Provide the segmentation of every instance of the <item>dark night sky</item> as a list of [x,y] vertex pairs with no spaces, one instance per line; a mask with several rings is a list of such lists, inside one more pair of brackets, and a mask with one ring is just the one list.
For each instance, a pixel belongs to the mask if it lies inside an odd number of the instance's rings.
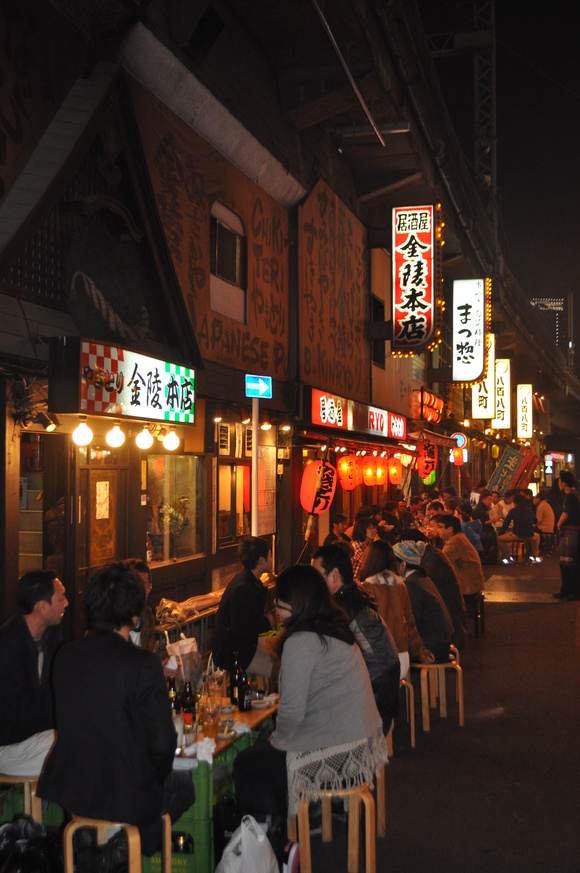
[[[567,0],[496,0],[497,181],[500,201],[500,238],[506,261],[528,297],[563,296],[576,291],[580,276],[580,209],[580,69],[576,27],[573,20],[575,5]],[[473,63],[471,58],[458,57],[435,62],[445,98],[469,163],[473,164]],[[471,26],[472,4],[453,0],[418,0],[426,31],[431,33],[465,29]],[[576,343],[580,342],[580,294],[575,294]]]

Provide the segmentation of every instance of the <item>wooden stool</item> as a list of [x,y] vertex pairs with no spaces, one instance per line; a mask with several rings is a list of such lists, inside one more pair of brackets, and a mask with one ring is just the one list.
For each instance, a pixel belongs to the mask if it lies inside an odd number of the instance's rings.
[[[347,865],[348,873],[358,873],[359,837],[359,802],[365,805],[365,839],[366,873],[376,873],[375,816],[375,803],[367,782],[354,788],[335,790],[319,791],[322,810],[322,840],[329,843],[332,839],[331,802],[333,798],[349,798],[348,823],[348,860]],[[300,806],[297,817],[298,827],[298,838],[300,853],[300,873],[312,873],[310,839],[309,812],[309,802],[305,800]],[[288,822],[288,838],[296,842],[296,818],[290,818]]]
[[540,531],[540,552],[544,555],[548,555],[552,554],[555,550],[556,546],[556,536],[554,532],[546,532]]
[[38,777],[16,776],[5,775],[0,773],[0,783],[10,784],[14,787],[22,785],[24,797],[23,809],[25,814],[29,815],[37,822],[42,824],[42,800],[36,794]]
[[450,669],[456,672],[456,697],[459,708],[459,725],[464,727],[464,711],[463,678],[462,670],[457,660],[451,654],[448,662],[436,662],[429,664],[412,663],[412,669],[420,671],[423,730],[426,732],[430,731],[430,707],[436,707],[437,696],[439,699],[440,718],[447,718],[446,689],[446,682],[445,671]]
[[[139,831],[137,826],[119,822],[82,817],[73,815],[72,821],[65,827],[63,840],[64,846],[64,873],[74,873],[73,858],[73,835],[76,830],[83,827],[90,827],[97,830],[97,842],[99,846],[107,843],[109,829],[120,828],[126,832],[128,843],[128,873],[141,873],[141,847]],[[172,858],[171,853],[171,820],[169,814],[165,813],[162,817],[163,821],[163,831],[161,861],[161,868],[164,873],[171,873]]]
[[464,595],[464,599],[467,617],[474,621],[474,630],[475,638],[479,638],[480,632],[485,634],[485,621],[484,604],[485,600],[483,592],[478,592],[468,595]]
[[530,559],[532,540],[530,539],[518,539],[511,541],[511,561],[514,563],[528,563]]

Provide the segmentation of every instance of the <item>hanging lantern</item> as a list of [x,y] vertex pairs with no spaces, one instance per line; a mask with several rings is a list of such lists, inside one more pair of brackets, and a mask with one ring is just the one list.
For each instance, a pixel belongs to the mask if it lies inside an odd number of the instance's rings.
[[381,458],[376,458],[376,484],[380,486],[386,484],[387,480],[387,474],[388,468],[386,460]]
[[459,466],[463,465],[464,461],[463,448],[457,447],[452,450],[452,458],[454,466]]
[[397,458],[389,458],[388,470],[389,480],[391,484],[396,485],[400,484],[402,481],[402,466],[401,461]]
[[354,489],[358,483],[359,474],[357,469],[358,463],[357,456],[352,454],[341,457],[338,464],[338,470],[339,480],[343,491],[350,491]]
[[418,454],[417,467],[418,473],[421,479],[425,479],[436,469],[438,457],[437,447],[434,443],[427,441],[420,441],[417,446]]
[[314,461],[304,469],[300,491],[300,501],[303,509],[309,513],[320,514],[329,509],[335,493],[337,480],[336,470],[330,463],[326,462],[322,466],[322,461]]
[[376,467],[376,459],[373,457],[365,457],[363,464],[363,480],[365,485],[369,486],[373,486],[377,484]]

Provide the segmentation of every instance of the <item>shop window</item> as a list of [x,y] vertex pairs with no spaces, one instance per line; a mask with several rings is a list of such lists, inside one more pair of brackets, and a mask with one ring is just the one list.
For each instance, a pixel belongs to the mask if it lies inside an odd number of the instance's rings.
[[218,475],[218,537],[220,545],[225,545],[236,541],[241,536],[250,534],[250,488],[251,470],[250,465],[220,464]]
[[247,323],[246,258],[247,241],[244,227],[239,217],[220,203],[214,202],[211,212],[210,260],[210,301],[211,309],[243,323]]
[[[372,363],[384,369],[386,357],[385,354],[385,341],[382,339],[372,341]],[[372,315],[372,323],[376,322],[383,323],[385,319],[385,302],[374,295],[371,295]]]
[[161,454],[147,456],[148,551],[152,554],[152,561],[157,562],[190,558],[204,553],[205,533],[204,497],[205,489],[203,458],[191,455],[178,456]]

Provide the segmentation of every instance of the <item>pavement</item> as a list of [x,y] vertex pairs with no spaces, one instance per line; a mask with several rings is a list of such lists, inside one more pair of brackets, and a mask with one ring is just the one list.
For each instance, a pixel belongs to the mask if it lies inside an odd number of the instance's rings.
[[[447,680],[448,717],[444,720],[432,709],[430,733],[422,731],[419,686],[415,684],[416,747],[411,749],[403,702],[394,730],[394,753],[386,769],[386,837],[376,840],[377,872],[400,873],[580,873],[579,733],[580,728],[580,603],[556,601],[551,595],[559,589],[560,578],[557,554],[539,564],[486,566],[486,632],[476,640],[472,634],[460,657],[464,675],[465,725],[460,727],[452,677]],[[339,821],[333,822],[333,843],[323,844],[320,836],[312,836],[312,873],[336,873],[347,869],[346,826]],[[359,869],[364,872],[364,844],[361,838]]]

